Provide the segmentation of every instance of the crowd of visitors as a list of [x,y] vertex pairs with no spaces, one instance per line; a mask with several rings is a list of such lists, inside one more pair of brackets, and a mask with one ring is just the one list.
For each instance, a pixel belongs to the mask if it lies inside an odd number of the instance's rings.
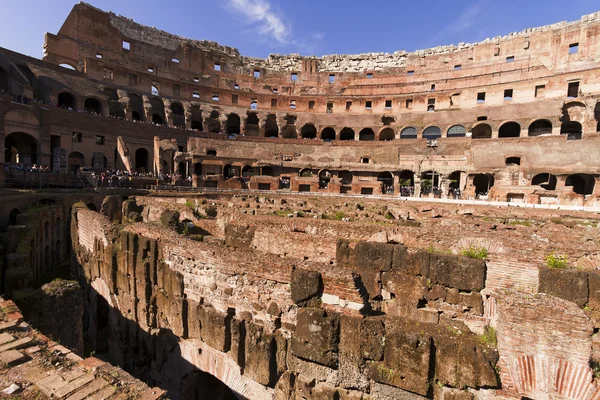
[[5,171],[12,171],[41,172],[51,172],[51,168],[47,165],[27,164],[19,163],[5,162],[3,166]]

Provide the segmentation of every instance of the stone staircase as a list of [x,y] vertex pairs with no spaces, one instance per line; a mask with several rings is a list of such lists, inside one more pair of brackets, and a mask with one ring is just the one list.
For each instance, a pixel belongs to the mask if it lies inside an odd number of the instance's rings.
[[30,327],[26,322],[14,302],[0,299],[0,391],[6,390],[0,397],[4,399],[4,394],[9,394],[16,398],[83,400],[126,399],[157,400],[165,398],[165,391],[157,388],[150,388],[122,370],[94,357],[84,359]]

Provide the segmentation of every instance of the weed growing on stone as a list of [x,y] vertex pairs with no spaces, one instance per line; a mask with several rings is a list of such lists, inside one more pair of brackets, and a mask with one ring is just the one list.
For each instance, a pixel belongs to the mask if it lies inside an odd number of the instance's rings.
[[479,259],[487,259],[488,255],[488,249],[484,247],[479,247],[471,246],[467,249],[465,249],[460,253],[463,255],[470,258]]
[[545,257],[546,266],[552,269],[563,269],[567,268],[568,264],[568,259],[566,255],[561,255],[554,253],[556,252],[552,252]]
[[485,326],[483,335],[480,336],[481,341],[486,344],[495,347],[497,346],[497,333],[496,329],[490,326]]

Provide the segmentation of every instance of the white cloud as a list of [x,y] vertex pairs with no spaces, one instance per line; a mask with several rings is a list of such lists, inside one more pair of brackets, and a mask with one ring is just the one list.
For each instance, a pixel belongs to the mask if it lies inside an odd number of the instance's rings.
[[314,33],[312,36],[313,39],[318,40],[323,40],[325,38],[326,34],[322,32],[317,32],[319,33]]
[[477,0],[461,11],[459,15],[430,39],[430,43],[437,45],[442,44],[450,44],[448,43],[437,43],[441,40],[443,41],[447,36],[458,33],[461,34],[466,32],[476,25],[481,25],[484,18],[488,16],[492,10],[490,6],[490,0]]
[[269,37],[282,44],[288,44],[292,42],[291,38],[292,34],[290,26],[284,22],[283,17],[273,9],[268,0],[228,0],[228,10],[232,10],[247,19],[248,23],[254,25],[261,36]]

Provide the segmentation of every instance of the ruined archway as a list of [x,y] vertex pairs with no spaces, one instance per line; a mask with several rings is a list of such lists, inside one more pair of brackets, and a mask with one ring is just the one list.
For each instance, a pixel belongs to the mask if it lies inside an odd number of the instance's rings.
[[340,180],[342,185],[347,185],[352,183],[353,179],[353,175],[350,171],[346,170],[342,171],[339,171],[338,176]]
[[489,174],[476,174],[473,179],[473,186],[475,187],[475,191],[476,195],[487,195],[490,189],[494,184],[494,177]]
[[301,130],[301,137],[304,139],[316,139],[317,137],[317,132],[316,128],[313,124],[309,123],[303,126]]
[[251,177],[255,175],[255,171],[253,167],[247,165],[242,168],[242,177],[247,177],[247,178]]
[[181,128],[185,128],[185,120],[184,109],[182,103],[177,101],[173,101],[170,106],[171,112],[172,110],[173,126]]
[[71,93],[63,92],[58,95],[58,107],[66,108],[67,109],[75,110],[77,109],[76,104],[76,99]]
[[85,167],[85,158],[83,154],[79,152],[73,152],[69,154],[68,159],[68,171],[72,173],[77,173],[84,165]]
[[472,138],[475,139],[480,139],[491,138],[492,136],[492,129],[490,125],[488,124],[479,124],[472,128]]
[[359,133],[359,141],[374,141],[375,139],[375,135],[374,131],[370,128],[363,128]]
[[240,118],[237,114],[233,113],[232,113],[227,116],[226,125],[226,133],[229,134],[239,134],[240,132]]
[[432,193],[437,194],[439,190],[440,180],[441,174],[433,170],[423,172],[420,176],[421,184],[421,194],[428,195]]
[[324,128],[321,133],[321,139],[324,141],[331,141],[335,140],[336,136],[336,133],[334,129],[330,127],[326,127],[328,128]]
[[5,161],[12,163],[19,163],[27,165],[39,163],[37,153],[40,148],[36,139],[32,136],[26,133],[20,132],[13,132],[5,137]]
[[321,189],[325,189],[328,187],[333,175],[330,170],[324,169],[320,171],[319,171],[318,175],[319,181],[319,188]]
[[519,137],[520,135],[521,128],[519,124],[511,121],[512,122],[507,122],[500,126],[498,133],[498,137],[501,138]]
[[161,125],[164,123],[165,119],[165,115],[164,104],[162,100],[159,98],[155,97],[149,100],[152,107],[152,122],[156,124]]
[[129,104],[128,106],[131,111],[133,121],[145,121],[146,117],[143,100],[140,96],[134,93],[128,93],[129,100]]
[[249,112],[247,116],[245,124],[245,135],[250,136],[259,136],[259,119],[257,113]]
[[297,130],[295,125],[297,118],[296,116],[292,115],[288,115],[285,117],[286,123],[286,124],[283,130],[282,135],[283,138],[297,138]]
[[149,163],[148,164],[149,158],[149,154],[147,150],[143,148],[138,148],[135,153],[135,167],[138,171],[139,172],[147,172],[149,171],[148,167]]
[[382,194],[393,194],[394,192],[394,174],[388,171],[384,171],[386,172],[382,172],[378,173],[377,177],[377,181],[381,183],[382,186],[381,191],[382,189]]
[[574,121],[564,122],[561,125],[561,134],[567,134],[567,140],[573,140],[582,138],[582,133],[583,131],[582,126],[579,122]]
[[439,127],[435,126],[428,126],[423,132],[422,137],[425,139],[431,140],[433,139],[437,139],[441,137],[441,131]]
[[340,140],[350,140],[354,141],[355,139],[355,133],[353,129],[349,128],[345,127],[347,128],[343,128],[340,133]]
[[279,129],[277,123],[277,119],[275,114],[268,114],[265,123],[265,137],[269,137],[276,138],[279,136]]
[[546,120],[536,120],[529,126],[528,131],[528,136],[535,136],[550,135],[552,132],[552,125],[550,121]]
[[[219,112],[215,110],[213,110],[207,119],[206,123],[208,130],[208,132],[216,133],[220,133],[222,129]],[[237,119],[238,123],[238,130],[239,128],[239,115]]]
[[539,186],[546,190],[555,190],[557,182],[556,176],[548,173],[541,173],[536,175],[532,179],[531,184]]
[[582,195],[588,195],[593,194],[595,184],[595,180],[593,176],[588,174],[574,174],[567,177],[565,182],[565,186],[571,186],[573,192]]
[[123,104],[119,102],[118,94],[116,90],[106,87],[108,88],[104,88],[103,92],[109,104],[109,115],[114,117],[121,118],[125,118],[125,113],[124,109]]
[[382,141],[393,141],[395,138],[395,131],[391,128],[386,128],[382,130],[379,135],[379,140]]
[[100,114],[102,114],[102,110],[103,110],[102,104],[98,99],[94,98],[87,98],[84,103],[84,110],[89,113]]

